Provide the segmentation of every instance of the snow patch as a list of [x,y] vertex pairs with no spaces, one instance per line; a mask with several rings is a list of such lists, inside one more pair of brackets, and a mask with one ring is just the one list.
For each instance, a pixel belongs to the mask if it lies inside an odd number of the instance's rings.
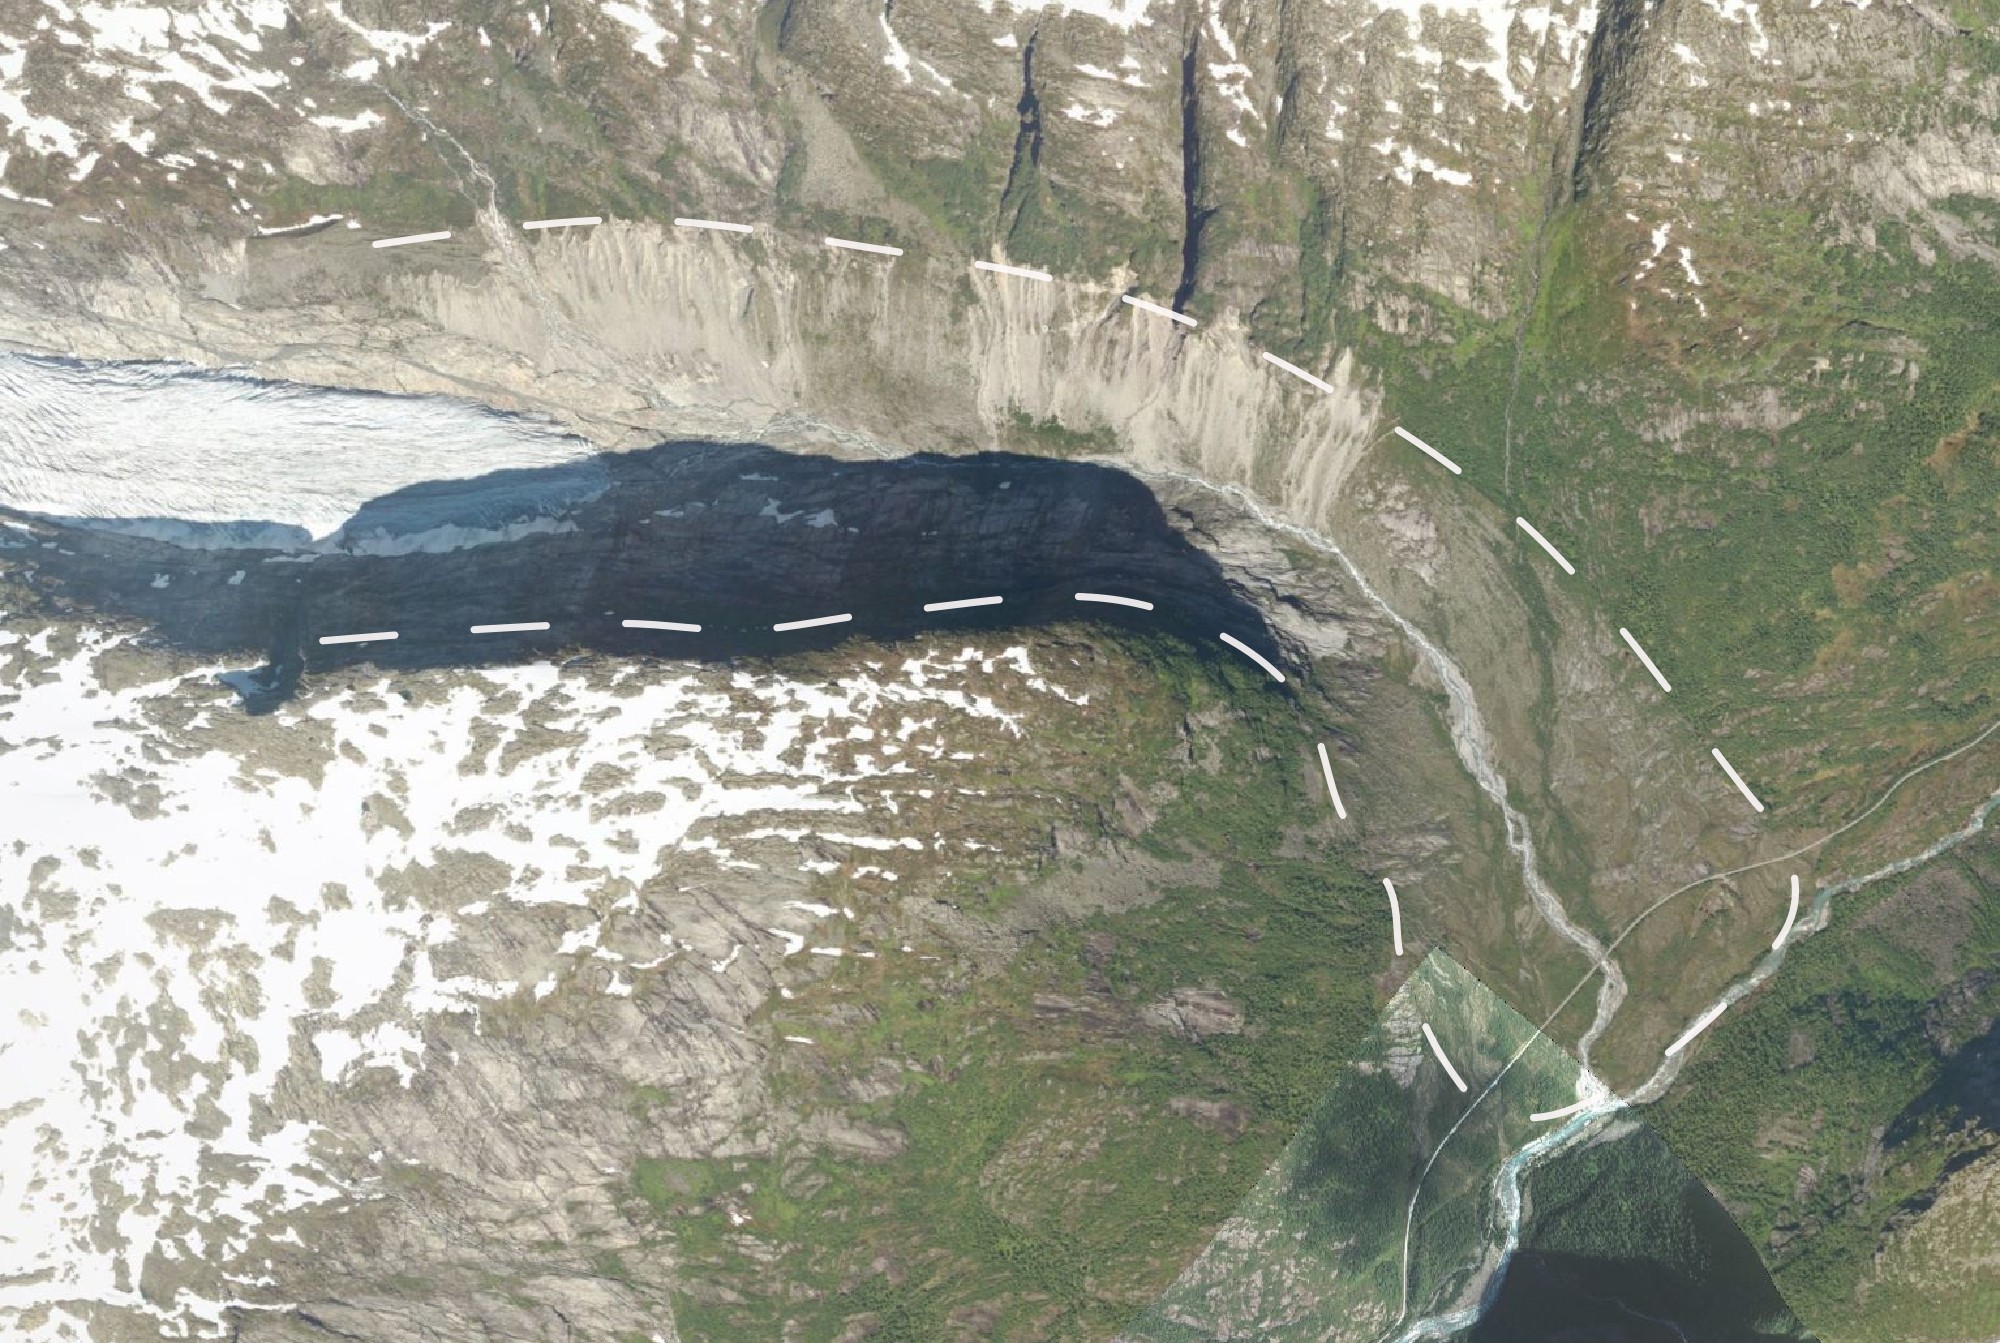
[[351,134],[384,124],[384,117],[372,109],[365,109],[354,116],[344,118],[331,115],[314,116],[309,119],[312,124],[341,134]]
[[213,113],[227,113],[231,104],[219,95],[225,92],[249,93],[271,102],[267,90],[283,87],[289,81],[281,71],[264,68],[249,58],[264,54],[262,32],[284,29],[290,16],[284,0],[213,0],[198,7],[168,7],[125,3],[81,5],[75,15],[87,29],[86,42],[93,55],[117,58],[110,68],[91,72],[122,75],[128,98],[154,103],[153,88],[176,84],[188,90]]
[[1405,185],[1414,185],[1416,173],[1420,172],[1453,186],[1470,186],[1474,179],[1469,172],[1443,167],[1427,156],[1421,155],[1410,147],[1396,144],[1393,139],[1385,139],[1373,146],[1377,153],[1398,160],[1390,169],[1390,174]]
[[1080,104],[1074,103],[1063,109],[1065,117],[1100,128],[1110,127],[1114,123],[1118,115],[1115,110],[1108,108],[1087,108]]
[[345,216],[340,214],[322,215],[315,214],[303,223],[294,225],[256,229],[256,237],[272,237],[300,233],[318,228],[326,224],[342,220]]
[[[429,22],[422,33],[412,33],[395,30],[372,29],[346,16],[341,0],[319,0],[325,12],[354,34],[392,66],[412,57],[452,25],[448,20]],[[274,7],[282,20],[286,7],[281,0],[274,0]]]
[[1761,26],[1758,4],[1751,0],[1703,0],[1704,4],[1723,19],[1747,28],[1747,42],[1750,53],[1754,58],[1763,59],[1769,51],[1769,42]]
[[[1152,26],[1153,20],[1147,15],[1151,0],[1002,0],[1013,13],[1042,13],[1051,9],[1064,16],[1082,15],[1097,19],[1127,33],[1139,26]],[[989,14],[993,12],[995,0],[978,0],[981,11]]]
[[[1548,4],[1492,0],[1371,0],[1379,12],[1401,14],[1411,41],[1426,37],[1426,22],[1448,23],[1460,16],[1469,16],[1483,26],[1490,55],[1486,61],[1455,60],[1460,69],[1485,72],[1494,82],[1507,109],[1526,110],[1530,102],[1513,81],[1517,68],[1531,76],[1540,75],[1544,52],[1569,73],[1572,90],[1580,83],[1588,39],[1596,24],[1596,0],[1581,4],[1573,21]],[[1518,46],[1509,44],[1517,22],[1524,40]],[[1416,48],[1421,52],[1439,47],[1437,41],[1425,41]]]
[[22,139],[30,149],[43,154],[55,153],[74,159],[80,152],[81,141],[76,131],[60,119],[30,112],[22,95],[22,76],[27,57],[26,48],[0,36],[0,130]]
[[679,42],[678,35],[662,27],[652,14],[649,3],[628,3],[624,0],[604,0],[600,12],[633,32],[630,48],[658,68],[667,68],[662,44]]

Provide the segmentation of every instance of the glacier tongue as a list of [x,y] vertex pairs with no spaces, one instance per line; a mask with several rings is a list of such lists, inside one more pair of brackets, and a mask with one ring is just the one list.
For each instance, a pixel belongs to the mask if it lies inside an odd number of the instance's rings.
[[[548,513],[599,495],[607,483],[588,441],[543,425],[455,401],[291,386],[166,364],[101,363],[0,356],[0,506],[99,525],[201,548],[268,547],[404,552],[509,538],[523,528],[546,530]],[[452,511],[442,512],[440,495],[417,491],[397,506],[373,508],[365,536],[339,535],[364,504],[425,483],[492,476],[489,489],[453,491]],[[566,465],[575,469],[537,478],[533,492],[506,471]]]

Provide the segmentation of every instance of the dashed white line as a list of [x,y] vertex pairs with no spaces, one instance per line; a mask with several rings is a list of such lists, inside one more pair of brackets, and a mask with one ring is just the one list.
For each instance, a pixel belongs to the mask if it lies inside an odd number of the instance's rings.
[[1114,604],[1149,611],[1154,610],[1154,605],[1149,601],[1108,594],[1085,592],[1076,592],[1074,596],[1075,601]]
[[1399,425],[1394,427],[1393,432],[1434,459],[1454,474],[1462,474],[1461,468],[1453,461],[1427,443]]
[[725,231],[747,234],[754,232],[753,226],[731,222],[682,217],[676,217],[673,222],[678,227]]
[[1466,1084],[1445,1055],[1433,1030],[1427,1022],[1422,1024],[1422,1030],[1435,1056],[1457,1089],[1461,1094],[1468,1090]]
[[516,622],[508,623],[474,625],[469,628],[472,634],[488,634],[547,631],[550,627],[549,622]]
[[1517,524],[1549,554],[1567,574],[1574,576],[1576,572],[1574,567],[1546,537],[1523,517],[1516,517]]
[[834,615],[779,623],[772,625],[773,632],[783,632],[845,623],[852,620],[851,612]]
[[1277,682],[1284,683],[1286,679],[1282,671],[1261,654],[1239,639],[1231,634],[1224,632],[1219,635],[1221,640],[1247,657],[1268,673]]
[[1800,883],[1798,875],[1792,873],[1790,887],[1790,903],[1788,913],[1779,932],[1771,945],[1773,951],[1777,951],[1784,943],[1792,927],[1798,911],[1800,891]]
[[1392,936],[1394,955],[1400,958],[1404,953],[1399,900],[1392,881],[1384,877],[1383,884],[1389,900],[1392,917]]
[[522,226],[526,230],[538,230],[568,227],[586,227],[598,225],[603,221],[600,216],[589,216],[525,221]]
[[1344,820],[1348,818],[1333,773],[1327,748],[1324,743],[1318,743],[1318,756],[1329,792],[1330,797],[1338,818]]
[[1690,1042],[1716,1020],[1727,1008],[1728,1002],[1719,1002],[1706,1011],[1693,1025],[1665,1049],[1664,1055],[1670,1057],[1679,1052]]
[[1034,269],[979,260],[975,260],[972,264],[977,269],[1043,282],[1052,282],[1052,275],[1047,272]]
[[1712,748],[1713,757],[1757,813],[1763,813],[1765,807],[1718,748]]
[[448,230],[374,240],[371,245],[375,250],[449,239],[452,235]]
[[997,595],[983,597],[928,603],[922,609],[927,613],[940,612],[1002,604],[1003,598]]
[[1541,1122],[1565,1117],[1578,1112],[1587,1107],[1590,1102],[1581,1100],[1559,1109],[1533,1113],[1529,1116],[1530,1122]]
[[624,628],[658,630],[677,632],[699,633],[702,629],[701,624],[679,622],[637,619],[625,619],[620,622]]
[[1125,295],[1120,297],[1124,304],[1167,318],[1178,323],[1193,327],[1198,325],[1197,319],[1158,304],[1129,295]]
[[374,641],[396,640],[399,636],[396,631],[381,631],[375,632],[322,636],[317,641],[322,645],[334,645],[353,644]]
[[825,245],[832,248],[859,251],[891,256],[903,256],[903,249],[896,247],[837,238],[829,236],[823,239]]
[[1301,368],[1267,351],[1262,353],[1262,359],[1302,380],[1324,393],[1333,394],[1335,390],[1330,384]]
[[1642,663],[1662,690],[1670,693],[1671,688],[1668,682],[1652,659],[1640,645],[1628,629],[1621,627],[1619,633],[1623,639]]

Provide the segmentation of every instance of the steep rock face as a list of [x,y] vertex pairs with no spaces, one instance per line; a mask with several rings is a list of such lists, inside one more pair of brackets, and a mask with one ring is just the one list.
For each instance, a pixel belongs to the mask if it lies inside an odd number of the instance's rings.
[[[1250,5],[1137,3],[1102,9],[786,3],[503,13],[310,6],[286,17],[254,3],[150,30],[72,15],[15,36],[23,92],[10,183],[57,210],[21,204],[15,228],[63,235],[56,252],[34,257],[7,316],[14,339],[68,352],[240,359],[285,376],[414,390],[442,389],[553,409],[617,442],[676,433],[769,432],[773,416],[802,416],[907,447],[997,441],[1019,415],[1114,431],[1124,452],[1255,487],[1305,521],[1321,514],[1379,410],[1331,310],[1337,304],[1398,330],[1413,318],[1407,290],[1497,315],[1566,125],[1594,11],[1469,6],[1386,12],[1361,2],[1277,16]],[[1206,317],[1220,339],[1216,357],[1188,358],[1178,329],[1116,305],[1127,286]],[[1246,336],[1303,356],[1341,390],[1329,403],[1303,402],[1244,346]],[[1059,291],[963,273],[968,258],[991,253],[1103,286]],[[633,221],[588,238],[528,240],[514,227],[526,216],[575,210]],[[818,232],[881,233],[913,251],[899,266],[820,253]],[[769,240],[674,238],[665,218],[682,213],[780,226]],[[364,238],[450,225],[462,239],[428,254],[371,254]],[[212,88],[187,74],[186,52],[225,55],[237,78]],[[270,239],[247,235],[338,214],[330,227]]]
[[[637,445],[668,436],[754,437],[783,446],[1005,447],[1085,452],[1294,497],[1303,516],[1322,512],[1371,435],[1375,401],[1350,358],[1322,373],[1337,393],[1319,397],[1258,360],[1232,323],[1190,337],[1169,322],[1120,305],[1115,289],[963,275],[961,261],[855,258],[794,238],[739,244],[632,223],[523,244],[494,225],[496,245],[520,253],[518,268],[477,278],[406,268],[340,233],[243,243],[210,278],[235,290],[243,306],[213,310],[236,330],[214,342],[265,371],[291,379],[453,394],[557,414],[601,441]],[[323,283],[352,292],[355,262],[377,274],[388,307],[366,339],[338,334],[342,306],[297,308],[290,296]],[[180,297],[116,276],[89,285],[89,310],[177,326],[189,317]],[[38,343],[67,342],[84,357],[130,352],[111,326],[64,334],[41,324]],[[158,353],[198,360],[208,340],[170,343]]]
[[[1484,492],[1517,509],[1515,413],[1575,397],[1577,369],[1518,398],[1522,342],[1569,330],[1619,369],[1578,404],[1619,403],[1674,445],[1783,428],[1807,409],[1881,404],[1845,367],[1823,385],[1805,363],[1825,338],[1810,305],[1831,287],[1791,200],[1805,193],[1836,235],[1868,243],[1884,210],[1927,220],[1973,257],[1987,244],[1933,193],[1973,184],[1985,159],[1974,125],[1989,93],[1964,34],[1908,8],[1627,5],[1558,9],[1196,6],[818,6],[629,5],[570,11],[241,6],[143,33],[73,16],[9,36],[19,83],[0,335],[45,350],[235,362],[305,381],[451,393],[555,414],[607,444],[699,435],[848,452],[1004,447],[1096,455],[1244,489],[1279,520],[1353,535],[1357,558],[1387,580],[1408,545],[1335,508],[1360,460],[1408,450],[1380,432],[1385,415],[1432,419],[1431,397],[1474,388],[1448,434]],[[1649,535],[1698,532],[1709,514],[1673,480],[1605,483],[1607,445],[1573,407],[1537,432],[1593,472],[1529,478],[1590,566],[1630,552],[1590,518],[1644,509]],[[1476,682],[1481,699],[1517,717],[1552,711],[1511,671]],[[1938,76],[1892,117],[1876,96],[1882,61]],[[173,55],[203,45],[227,58],[235,80],[202,84]],[[973,256],[1051,267],[1056,285],[968,271]],[[1194,332],[1117,302],[1128,288],[1203,318]],[[828,233],[903,245],[900,259],[827,251]],[[524,218],[606,214],[596,230],[523,233]],[[1805,799],[1821,824],[1851,815],[1862,788]],[[1335,388],[1320,393],[1259,360],[1266,348],[1289,356]],[[452,241],[378,252],[367,240],[441,226]],[[1718,715],[1744,722],[1759,706],[1717,673]],[[753,222],[752,237],[675,229],[682,216]],[[1506,745],[1510,773],[1534,772],[1539,745]],[[1812,763],[1793,752],[1781,768],[1810,782]]]
[[[20,576],[49,606],[136,619],[174,646],[202,653],[263,651],[286,686],[300,673],[365,660],[406,667],[454,665],[494,654],[492,637],[469,632],[474,625],[539,622],[553,627],[506,642],[504,656],[587,645],[628,655],[662,649],[714,659],[821,647],[858,633],[895,639],[938,624],[926,604],[999,596],[1000,604],[953,613],[950,624],[966,630],[1028,625],[1103,611],[1210,645],[1221,629],[1285,662],[1346,652],[1341,612],[1353,599],[1335,590],[1291,590],[1286,648],[1243,592],[1256,571],[1241,550],[1218,560],[1190,543],[1143,485],[1123,472],[1012,455],[841,462],[750,447],[680,444],[599,459],[585,469],[595,488],[573,503],[575,467],[497,473],[495,480],[416,486],[362,506],[338,532],[313,545],[274,543],[267,530],[236,544],[190,548],[186,539],[234,538],[232,526],[180,527],[161,541],[155,520],[94,519],[85,527],[17,523],[44,543],[7,542]],[[1182,527],[1243,525],[1211,500],[1195,499]],[[381,647],[318,642],[364,631],[396,631]],[[693,628],[672,639],[620,620],[665,620]],[[1077,604],[1077,592],[1115,594],[1144,608]],[[777,630],[774,626],[841,616],[839,627]]]
[[[1262,865],[1337,909],[1338,928],[1380,925],[1377,890],[1342,875],[1350,841],[1404,882],[1411,947],[1451,940],[1498,975],[1564,951],[1524,910],[1480,796],[1455,769],[1408,647],[1340,566],[1227,496],[1171,478],[1152,488],[1107,467],[1009,455],[840,460],[742,445],[680,444],[586,460],[512,425],[554,462],[394,488],[408,462],[367,462],[384,495],[317,477],[303,500],[250,475],[205,501],[201,473],[256,445],[235,405],[245,394],[332,435],[379,431],[351,400],[180,373],[107,388],[210,426],[198,453],[148,462],[143,491],[94,467],[66,484],[76,422],[42,427],[32,480],[88,517],[14,513],[0,533],[10,804],[17,904],[65,956],[19,947],[22,992],[77,1000],[38,1040],[140,1020],[104,1053],[49,1071],[110,1136],[46,1156],[68,1172],[106,1160],[123,1173],[122,1238],[82,1250],[95,1202],[75,1199],[48,1251],[99,1274],[38,1314],[111,1341],[150,1336],[149,1306],[259,1338],[675,1335],[676,1294],[712,1306],[745,1283],[673,1238],[694,1219],[752,1218],[751,1187],[807,1197],[795,1167],[846,1163],[904,1190],[936,1178],[905,1166],[914,1138],[873,1104],[956,1078],[947,1053],[851,1057],[877,1014],[960,994],[1082,916],[1213,898],[1220,869]],[[1299,1032],[1300,1007],[1207,987],[1133,993],[1129,966],[1075,993],[1033,996],[1056,1034],[1017,1064],[1062,1075],[1079,1043],[1107,1055]],[[1328,912],[1266,937],[1275,891],[1261,891],[1220,929],[1204,904],[1196,947],[1271,945],[1297,973],[1353,958],[1323,1001],[1372,995],[1382,934],[1324,939]],[[1282,1072],[1239,1100],[1113,1100],[1116,1119],[1240,1141],[1283,1141],[1273,1103],[1319,1081]],[[1083,586],[1146,597],[1154,663],[1107,663],[1098,638],[994,648],[1002,627],[1075,618]],[[993,1167],[1008,1215],[1034,1221],[1068,1122],[1061,1106]],[[1161,719],[1153,699],[1189,674],[1160,634],[1198,641],[1245,699]],[[109,1002],[36,976],[147,956],[173,967]],[[768,623],[852,606],[856,632],[902,640],[892,670],[875,650]],[[1373,815],[1364,833],[1332,818],[1311,747],[1317,739]],[[1159,854],[1136,844],[1190,780],[1204,781],[1204,826],[1181,814]],[[714,1192],[678,1196],[657,1170],[763,1163]],[[1274,655],[1291,675],[1281,687],[1214,641],[1226,629]],[[1168,1270],[1145,1220],[1117,1215],[1140,1235],[1122,1270],[1140,1280]],[[701,643],[617,626],[625,614],[701,620]],[[869,968],[843,995],[814,990],[835,949]],[[468,635],[473,621],[553,620],[548,637]],[[991,592],[1004,607],[918,617],[922,602]],[[777,1229],[741,1229],[745,1253],[799,1253]],[[981,917],[957,906],[1018,885],[1019,908]],[[397,642],[327,647],[318,635],[398,628]],[[162,1146],[198,1162],[189,1182],[166,1186]],[[808,1269],[755,1275],[788,1302]],[[198,1257],[175,1246],[228,1222],[227,1235]],[[739,654],[799,653],[778,677]],[[722,669],[657,661],[680,652],[734,661]],[[128,1075],[147,1104],[126,1110],[114,1080]],[[202,1095],[231,1098],[219,1138]],[[240,1186],[261,1192],[230,1222]],[[1244,1183],[1260,1163],[1222,1161]]]

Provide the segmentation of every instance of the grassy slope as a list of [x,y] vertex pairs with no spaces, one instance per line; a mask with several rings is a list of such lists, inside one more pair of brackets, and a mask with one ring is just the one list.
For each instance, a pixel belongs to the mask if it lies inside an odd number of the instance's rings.
[[[1946,1169],[2000,1156],[2000,1115],[1977,1103],[1973,1076],[1952,1057],[1991,1031],[2000,993],[2000,839],[1985,837],[1903,879],[1836,900],[1831,927],[1789,949],[1785,967],[1750,1008],[1720,1021],[1652,1118],[1675,1152],[1721,1196],[1773,1264],[1779,1284],[1800,1314],[1828,1340],[1968,1338],[2000,1316],[2000,1299],[1988,1272],[1947,1273],[1918,1291],[1878,1272],[1872,1261],[1898,1221],[1923,1210]],[[1943,1249],[1969,1257],[1991,1252],[1974,1237]]]
[[1306,1339],[1358,1343],[1383,1337],[1397,1322],[1401,1297],[1404,1217],[1427,1158],[1480,1092],[1453,1089],[1427,1052],[1417,1024],[1430,1023],[1468,1081],[1479,1087],[1525,1045],[1528,1049],[1500,1088],[1466,1119],[1424,1182],[1411,1242],[1411,1318],[1443,1308],[1462,1290],[1482,1244],[1489,1190],[1497,1163],[1527,1135],[1532,1108],[1564,1102],[1574,1093],[1577,1064],[1449,957],[1438,952],[1411,977],[1301,1130],[1200,1260],[1131,1328],[1132,1338],[1174,1343],[1217,1338]]
[[[1671,707],[1728,748],[1782,821],[1807,827],[1843,820],[1896,767],[1959,740],[1992,715],[2000,679],[2000,622],[1993,617],[2000,429],[2000,286],[1979,262],[1922,262],[1901,225],[1878,227],[1874,249],[1831,239],[1810,201],[1746,190],[1694,226],[1712,318],[1633,287],[1631,238],[1618,232],[1612,207],[1586,199],[1552,219],[1517,375],[1513,327],[1443,313],[1453,343],[1417,347],[1350,322],[1341,331],[1383,375],[1389,410],[1453,449],[1471,484],[1559,538],[1603,608],[1646,640],[1676,684]],[[615,112],[495,59],[494,106],[459,122],[470,149],[500,170],[502,205],[526,215],[602,208],[659,218],[687,201],[729,196],[730,184],[688,177],[670,152],[648,171],[617,167]],[[1171,219],[1067,224],[1060,182],[1031,181],[1002,220],[992,199],[1011,145],[1010,117],[997,118],[963,161],[873,164],[944,235],[989,217],[1025,259],[1094,272],[1125,259],[1152,277],[1171,274]],[[1275,295],[1258,312],[1259,337],[1290,354],[1329,340],[1342,277],[1335,214],[1326,197],[1280,173],[1213,221],[1211,242],[1295,234],[1301,249],[1298,292]],[[384,222],[463,224],[463,206],[443,184],[430,146],[402,145],[412,177],[383,173],[362,189],[279,187],[280,214],[361,208]],[[1661,426],[1680,409],[1714,412],[1770,385],[1801,418],[1779,431],[1704,423],[1666,437]],[[502,122],[501,96],[531,98],[552,130],[545,139],[479,137]],[[1993,203],[1962,198],[1952,208],[1992,242]],[[1064,427],[1021,426],[1060,450]],[[855,221],[837,230],[867,238],[882,221]],[[826,222],[786,210],[798,227]]]
[[[1769,822],[1818,831],[1854,816],[1896,772],[1974,735],[2000,703],[2000,277],[1984,262],[1952,259],[1928,229],[1879,223],[1873,248],[1837,241],[1809,202],[1744,194],[1694,226],[1710,316],[1634,284],[1630,230],[1589,197],[1556,213],[1545,235],[1541,284],[1517,354],[1512,330],[1448,315],[1458,338],[1444,349],[1371,334],[1364,357],[1384,369],[1391,411],[1455,452],[1470,484],[1560,539],[1602,610],[1640,635],[1674,681],[1670,708],[1728,751],[1771,807]],[[1918,1294],[1883,1282],[1859,1298],[1882,1226],[1904,1200],[1927,1196],[1956,1148],[1939,1134],[1911,1138],[1906,1158],[1864,1182],[1870,1129],[1918,1102],[1938,1066],[1922,1024],[1942,988],[1872,929],[1800,948],[1773,990],[1732,1016],[1666,1123],[1679,1151],[1745,1220],[1760,1249],[1785,1216],[1800,1234],[1770,1260],[1805,1321],[1835,1338],[1965,1337],[1974,1317],[2000,1318],[1974,1243],[1932,1245],[1933,1291]],[[1825,1037],[1821,1059],[1795,1076],[1773,1065],[1794,1029]],[[1768,1134],[1793,1114],[1820,1115],[1800,1150],[1772,1150]],[[1959,198],[1950,206],[1991,244],[2000,204]],[[1787,1202],[1803,1164],[1821,1178],[1810,1211]],[[1764,428],[1749,408],[1773,388],[1783,427]],[[1982,927],[2000,917],[2000,891],[1987,883]],[[1827,1012],[1854,1015],[1844,1033]]]
[[[1135,720],[1133,744],[1156,738],[1181,717],[1238,705],[1203,733],[1203,748],[1218,751],[1149,832],[1158,850],[1220,858],[1220,882],[1168,890],[1146,908],[1045,927],[1004,970],[973,977],[947,947],[934,969],[908,960],[853,962],[773,1011],[773,1034],[810,1033],[817,1043],[775,1079],[781,1095],[800,1107],[830,1106],[907,1135],[906,1154],[877,1162],[795,1147],[757,1161],[640,1161],[631,1187],[677,1243],[694,1287],[678,1306],[681,1335],[691,1340],[781,1336],[823,1343],[859,1317],[872,1317],[874,1340],[1106,1336],[1166,1284],[1275,1156],[1372,1019],[1383,952],[1377,893],[1340,850],[1278,856],[1284,838],[1323,820],[1324,806],[1280,765],[1304,729],[1295,709],[1236,669],[1160,643],[1144,647],[1145,674],[1122,711]],[[1245,1032],[1191,1040],[1136,1023],[1136,1010],[1179,985],[1221,989],[1245,1011]],[[842,1096],[838,1078],[865,1073],[880,1059],[908,1060],[899,1093],[858,1104]],[[1174,1097],[1229,1105],[1231,1123],[1203,1125],[1168,1108]],[[746,1226],[731,1225],[728,1205],[750,1213]],[[1148,753],[1121,760],[1144,775]],[[1171,758],[1165,740],[1149,758]]]
[[[1557,536],[1609,614],[1641,635],[1674,683],[1673,707],[1706,735],[1724,736],[1773,809],[1799,825],[1836,821],[1895,766],[1962,739],[2000,703],[2000,623],[1993,620],[1993,562],[2000,557],[2000,280],[1977,262],[1917,263],[1893,229],[1879,231],[1886,250],[1870,256],[1785,235],[1800,221],[1770,218],[1773,246],[1815,247],[1817,299],[1785,313],[1743,357],[1720,337],[1659,326],[1628,310],[1614,240],[1588,206],[1573,206],[1552,225],[1544,285],[1524,342],[1517,390],[1511,334],[1486,329],[1440,354],[1376,340],[1393,395],[1430,439],[1452,445],[1472,484]],[[1769,381],[1804,415],[1781,432],[1703,424],[1666,443],[1658,429],[1673,412],[1746,398]],[[1920,354],[1892,353],[1889,325]],[[1511,394],[1512,448],[1502,447]],[[1814,357],[1831,367],[1813,382]]]

